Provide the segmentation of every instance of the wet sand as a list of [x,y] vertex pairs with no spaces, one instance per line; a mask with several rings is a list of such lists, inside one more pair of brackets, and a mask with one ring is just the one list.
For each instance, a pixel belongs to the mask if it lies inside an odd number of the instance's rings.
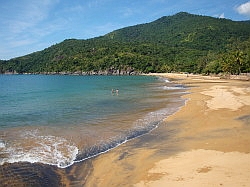
[[176,83],[188,85],[190,93],[184,96],[188,100],[185,106],[172,116],[168,117],[160,127],[151,133],[129,142],[105,154],[99,156],[92,160],[93,169],[90,173],[86,181],[86,186],[131,186],[144,187],[177,186],[250,186],[250,97],[250,85],[249,81],[224,80],[214,77],[189,76],[181,74],[154,74],[158,76],[164,76],[173,79]]

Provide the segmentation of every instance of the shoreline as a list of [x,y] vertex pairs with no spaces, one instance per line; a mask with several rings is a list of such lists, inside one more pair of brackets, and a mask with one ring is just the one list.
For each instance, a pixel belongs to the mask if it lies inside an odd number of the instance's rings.
[[[105,153],[75,164],[64,169],[53,166],[36,163],[22,163],[6,164],[0,167],[0,175],[11,177],[11,180],[0,177],[0,181],[3,186],[7,186],[11,183],[14,186],[21,186],[27,184],[31,184],[43,186],[61,186],[72,187],[85,186],[89,187],[100,186],[150,187],[175,186],[249,186],[250,182],[250,166],[245,163],[250,163],[250,85],[248,81],[231,80],[205,76],[180,74],[167,74],[148,74],[154,76],[163,77],[178,85],[184,85],[187,89],[185,94],[182,94],[182,98],[186,99],[185,104],[178,109],[178,111],[170,115],[154,130],[142,136],[132,139]],[[26,168],[27,170],[18,170],[22,173],[13,177],[11,174],[16,172],[16,168]],[[32,175],[27,182],[24,180],[26,175]]]
[[86,180],[86,186],[126,186],[149,187],[169,185],[170,186],[246,186],[250,185],[250,166],[244,163],[250,163],[250,112],[250,96],[249,81],[226,80],[215,77],[189,76],[182,74],[151,74],[155,76],[161,76],[170,79],[175,83],[186,85],[189,89],[189,93],[183,96],[187,100],[185,105],[179,111],[168,117],[160,127],[151,133],[140,138],[129,142],[115,149],[92,160],[93,169]]

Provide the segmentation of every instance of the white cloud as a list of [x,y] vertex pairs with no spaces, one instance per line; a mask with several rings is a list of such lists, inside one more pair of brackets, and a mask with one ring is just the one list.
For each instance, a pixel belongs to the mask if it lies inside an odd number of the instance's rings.
[[224,19],[225,17],[225,13],[220,13],[222,14],[214,14],[213,17],[218,18]]
[[20,52],[19,56],[29,49],[30,51],[35,50],[35,46],[30,47],[35,44],[39,44],[39,42],[43,41],[43,37],[52,33],[55,31],[62,29],[62,23],[53,17],[51,18],[52,10],[55,5],[60,1],[58,0],[44,0],[40,1],[26,0],[20,0],[19,2],[7,1],[0,8],[1,15],[0,20],[3,29],[0,30],[0,44],[5,46],[6,50],[0,52],[0,59],[7,59],[12,56],[18,55]]
[[219,18],[225,18],[225,14],[223,13],[219,15]]
[[20,3],[16,4],[10,3],[7,5],[6,12],[3,13],[2,21],[1,21],[4,25],[5,31],[1,31],[8,35],[12,34],[15,35],[21,35],[28,32],[30,33],[42,22],[48,18],[50,10],[53,6],[56,1],[49,0],[39,1],[34,1],[30,2],[30,0],[22,0],[24,1],[20,1]]
[[236,7],[236,11],[240,14],[245,15],[249,17],[250,17],[250,1],[249,1],[245,3],[240,5],[241,6]]

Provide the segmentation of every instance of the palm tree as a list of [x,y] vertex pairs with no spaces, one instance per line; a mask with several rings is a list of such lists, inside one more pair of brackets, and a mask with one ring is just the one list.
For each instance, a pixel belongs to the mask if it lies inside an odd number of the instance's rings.
[[244,58],[245,56],[243,52],[239,50],[238,50],[233,54],[233,58],[235,65],[235,66],[237,70],[237,74],[241,74],[241,67],[243,66],[244,62]]

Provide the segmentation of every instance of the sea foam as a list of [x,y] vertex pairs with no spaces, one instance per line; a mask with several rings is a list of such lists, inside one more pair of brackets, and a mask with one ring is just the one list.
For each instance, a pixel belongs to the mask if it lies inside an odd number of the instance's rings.
[[[7,146],[1,142],[0,147],[2,144],[3,151],[0,152],[7,156],[0,160],[0,164],[20,162],[39,163],[54,165],[60,168],[65,168],[70,166],[77,162],[80,162],[89,159],[113,149],[126,142],[133,139],[141,136],[148,133],[157,128],[160,122],[166,117],[170,115],[179,109],[175,107],[165,108],[149,113],[142,118],[135,121],[132,128],[128,130],[128,131],[105,140],[97,142],[96,144],[89,147],[85,149],[80,151],[75,145],[64,138],[60,137],[52,136],[40,136],[38,130],[29,131],[25,131],[22,135],[23,141],[21,144],[16,143],[12,145],[7,144]],[[26,145],[32,142],[32,145],[25,147],[22,143]]]
[[177,90],[186,89],[182,86],[177,86],[179,85],[175,86],[163,86],[163,89],[166,90]]
[[[5,158],[0,159],[0,164],[8,163],[23,162],[38,163],[42,163],[51,165],[55,165],[60,168],[65,168],[73,164],[77,154],[78,154],[78,148],[73,144],[67,140],[61,137],[51,136],[43,136],[37,135],[37,131],[24,132],[23,136],[24,138],[22,143],[17,143],[10,145],[4,145],[0,144],[0,146],[2,145],[3,150],[0,151],[5,154]],[[22,146],[27,143],[32,142],[32,144],[28,146]]]
[[5,144],[3,140],[0,140],[0,148],[5,148]]

